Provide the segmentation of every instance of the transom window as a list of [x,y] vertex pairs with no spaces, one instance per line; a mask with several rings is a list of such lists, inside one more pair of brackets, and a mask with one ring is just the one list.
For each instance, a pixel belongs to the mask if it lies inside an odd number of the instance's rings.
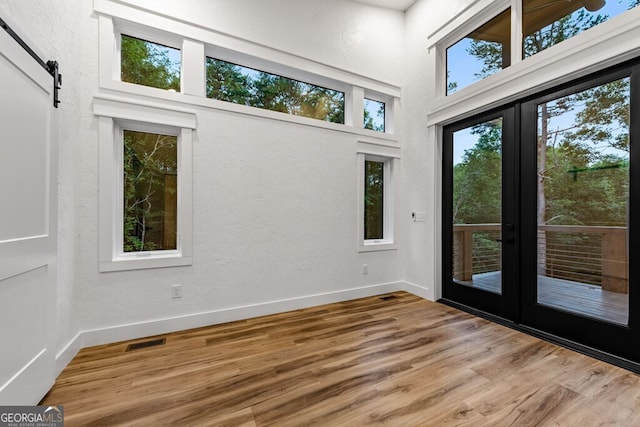
[[529,57],[558,43],[572,37],[617,15],[640,4],[640,0],[592,0],[570,1],[524,0],[522,5],[523,11],[523,58]]
[[386,103],[366,98],[364,100],[364,128],[381,132],[385,132],[385,117]]
[[214,58],[206,57],[206,96],[213,99],[306,117],[336,123],[344,124],[345,96],[343,92],[330,89],[228,62]]
[[[380,132],[384,140],[393,140],[396,101],[401,94],[400,87],[281,52],[282,61],[268,60],[270,48],[243,41],[227,47],[223,37],[215,45],[203,34],[216,32],[183,26],[181,32],[153,27],[125,16],[110,17],[111,11],[100,10],[100,88],[150,97],[155,99],[230,111],[335,130],[340,129],[334,124],[347,125],[353,132],[373,136],[368,130]],[[209,102],[205,98],[224,102]],[[151,90],[146,88],[157,88],[165,91]],[[271,112],[286,113],[277,116]],[[310,122],[302,117],[316,119]],[[255,107],[249,109],[237,105]]]
[[122,33],[120,43],[121,64],[120,71],[122,81],[141,85],[170,90],[180,91],[181,50],[177,49],[123,34]]
[[511,28],[511,8],[503,12],[485,24],[481,26],[456,43],[449,47],[446,52],[447,66],[447,95],[453,93],[510,65]]
[[[505,10],[446,48],[446,78],[445,93],[449,95],[475,82],[492,75],[518,61],[525,59],[579,34],[611,18],[639,5],[639,0],[511,0],[512,7]],[[511,24],[512,8],[522,15],[517,18],[521,21],[522,37],[513,33]]]

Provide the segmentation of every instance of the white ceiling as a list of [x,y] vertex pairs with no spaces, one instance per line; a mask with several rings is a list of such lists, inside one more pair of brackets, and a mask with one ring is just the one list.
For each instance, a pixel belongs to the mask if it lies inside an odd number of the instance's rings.
[[358,2],[372,5],[400,11],[406,11],[410,6],[414,4],[416,0],[354,0]]

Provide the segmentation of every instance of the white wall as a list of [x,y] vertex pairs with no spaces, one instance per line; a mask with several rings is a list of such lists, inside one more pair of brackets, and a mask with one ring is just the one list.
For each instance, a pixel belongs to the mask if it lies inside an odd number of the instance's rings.
[[[392,290],[401,278],[400,259],[402,250],[357,253],[356,138],[353,134],[206,108],[197,108],[198,127],[194,142],[194,266],[109,273],[98,273],[98,147],[97,118],[91,114],[93,97],[98,91],[98,20],[89,1],[0,0],[0,12],[47,58],[59,60],[64,78],[59,117],[60,204],[57,337],[59,354],[58,369],[62,369],[81,346],[167,331]],[[403,76],[399,64],[403,62],[404,14],[341,0],[318,2],[311,0],[221,1],[162,2],[130,0],[134,3],[179,19],[388,84],[400,86]],[[169,286],[183,284],[183,298],[171,300]],[[368,275],[362,275],[362,264],[368,264]]]
[[[97,119],[91,115],[91,101],[98,91],[98,17],[83,14],[83,23],[79,110],[76,114],[78,139],[75,156],[74,231],[76,250],[73,291],[76,295],[71,316],[78,332],[85,332],[81,346],[161,332],[347,298],[393,289],[401,278],[401,250],[364,253],[357,253],[357,203],[356,136],[348,133],[196,106],[198,127],[194,135],[194,259],[193,266],[106,273],[98,273],[98,148]],[[403,60],[404,14],[344,1],[317,2],[312,0],[218,1],[163,2],[133,1],[124,2],[140,5],[186,22],[194,23],[299,56],[387,83],[400,85],[403,74],[397,64]],[[182,299],[170,299],[170,285],[183,284]],[[368,275],[362,274],[362,264],[368,264]],[[78,343],[73,342],[68,352],[72,354]],[[61,350],[69,343],[61,340]]]
[[406,12],[406,60],[402,99],[404,116],[403,125],[403,146],[405,155],[402,160],[403,191],[401,193],[405,210],[427,212],[427,222],[409,222],[405,240],[405,250],[403,260],[403,277],[405,281],[425,288],[424,296],[433,300],[439,298],[440,245],[439,241],[440,219],[439,213],[440,183],[440,155],[436,135],[429,133],[434,131],[427,128],[426,121],[434,99],[437,97],[435,80],[435,50],[428,51],[427,44],[428,36],[457,13],[469,1],[461,0],[452,0],[445,2],[434,0],[419,0]]
[[321,1],[305,0],[194,0],[185,1],[123,0],[129,4],[192,23],[246,40],[271,47],[295,55],[397,85],[402,83],[399,64],[404,62],[404,13],[344,0],[325,0]]

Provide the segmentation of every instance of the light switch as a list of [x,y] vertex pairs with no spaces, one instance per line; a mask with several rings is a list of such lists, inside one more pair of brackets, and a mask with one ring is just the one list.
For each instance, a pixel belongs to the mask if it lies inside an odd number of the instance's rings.
[[426,212],[413,212],[412,214],[412,218],[414,222],[426,222],[427,216]]

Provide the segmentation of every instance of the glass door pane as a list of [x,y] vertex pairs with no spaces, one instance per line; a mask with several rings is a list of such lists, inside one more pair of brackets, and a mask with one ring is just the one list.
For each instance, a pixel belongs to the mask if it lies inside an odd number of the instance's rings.
[[560,310],[624,325],[628,323],[629,292],[628,263],[629,149],[630,78],[623,78],[580,92],[537,105],[537,303]]
[[453,229],[451,245],[453,249],[452,276],[455,283],[502,295],[502,252],[501,248],[502,210],[502,155],[503,121],[501,117],[459,130],[453,133],[453,193],[452,219]]

